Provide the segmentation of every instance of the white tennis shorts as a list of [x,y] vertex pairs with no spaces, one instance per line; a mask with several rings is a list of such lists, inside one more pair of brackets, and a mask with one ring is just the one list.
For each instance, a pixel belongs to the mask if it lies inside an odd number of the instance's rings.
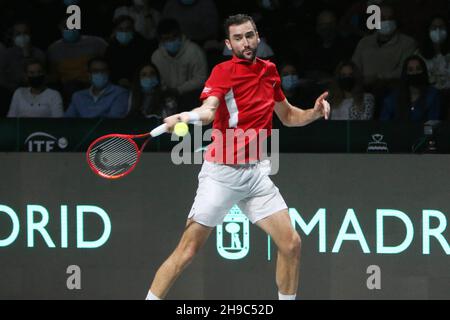
[[222,223],[231,208],[236,204],[249,219],[253,224],[273,214],[288,208],[278,189],[271,180],[269,176],[271,169],[271,164],[269,160],[265,160],[256,164],[240,165],[224,165],[205,161],[198,176],[199,184],[194,203],[189,214],[189,218],[198,223],[210,227],[215,227]]

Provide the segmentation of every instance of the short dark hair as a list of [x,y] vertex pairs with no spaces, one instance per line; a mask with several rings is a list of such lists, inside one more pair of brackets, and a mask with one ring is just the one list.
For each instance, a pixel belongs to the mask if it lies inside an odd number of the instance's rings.
[[172,19],[163,19],[158,25],[157,29],[157,33],[159,37],[169,34],[174,33],[180,34],[181,32],[181,28],[179,24],[176,20]]
[[244,14],[236,14],[238,15],[234,15],[227,18],[224,24],[224,29],[226,37],[227,38],[231,37],[230,36],[229,30],[230,26],[237,25],[241,25],[248,22],[251,22],[256,32],[257,32],[257,28],[256,24],[254,20],[251,16]]
[[90,70],[92,66],[92,64],[97,63],[95,62],[100,62],[106,64],[106,65],[109,69],[109,64],[107,60],[103,57],[99,56],[100,57],[95,57],[90,59],[87,64],[88,71],[89,70]]
[[418,61],[421,66],[424,73],[424,77],[426,77],[427,81],[427,86],[429,83],[429,79],[428,68],[426,63],[424,59],[420,56],[416,54],[414,54],[406,58],[403,64],[401,77],[402,79],[406,79],[408,71],[408,64],[412,61]]

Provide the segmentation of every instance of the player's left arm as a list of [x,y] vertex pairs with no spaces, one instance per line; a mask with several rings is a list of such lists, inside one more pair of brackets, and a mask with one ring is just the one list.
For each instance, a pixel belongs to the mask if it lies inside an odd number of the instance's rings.
[[287,99],[280,102],[275,102],[275,112],[283,124],[288,127],[300,127],[305,126],[319,119],[324,118],[328,121],[330,114],[330,105],[326,99],[328,96],[328,92],[326,92],[317,99],[313,108],[305,110],[291,105]]

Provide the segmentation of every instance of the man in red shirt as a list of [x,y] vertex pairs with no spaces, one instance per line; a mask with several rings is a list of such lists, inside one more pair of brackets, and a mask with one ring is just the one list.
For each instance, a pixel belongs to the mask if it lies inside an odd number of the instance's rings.
[[177,278],[204,244],[214,228],[221,223],[232,206],[237,204],[250,220],[272,237],[278,249],[276,280],[280,300],[295,300],[298,288],[301,238],[293,227],[288,212],[288,208],[278,189],[269,178],[270,164],[266,161],[261,161],[260,152],[254,153],[249,150],[252,143],[270,134],[274,110],[284,125],[291,127],[304,126],[324,117],[328,119],[330,112],[330,106],[326,99],[329,93],[325,93],[316,100],[314,108],[306,110],[294,107],[288,102],[281,89],[281,82],[276,67],[273,63],[256,58],[257,47],[260,41],[256,26],[252,18],[246,15],[239,14],[228,18],[225,24],[227,34],[226,45],[233,53],[233,59],[216,66],[208,80],[201,96],[202,106],[194,110],[167,118],[165,122],[171,131],[178,122],[208,124],[214,121],[213,142],[207,150],[204,163],[199,176],[199,185],[196,197],[190,213],[184,233],[177,248],[158,270],[148,293],[147,300],[159,300],[165,297]]

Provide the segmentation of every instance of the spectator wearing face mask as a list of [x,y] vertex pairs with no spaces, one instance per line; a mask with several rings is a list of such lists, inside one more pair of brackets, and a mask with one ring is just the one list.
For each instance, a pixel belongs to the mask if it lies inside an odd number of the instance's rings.
[[123,6],[116,9],[114,13],[114,20],[121,16],[126,15],[132,17],[135,23],[135,30],[143,37],[148,40],[155,40],[157,35],[157,27],[161,19],[161,14],[156,9],[152,8],[151,4],[151,0],[132,0],[128,6]]
[[280,69],[280,74],[282,83],[282,87],[286,97],[295,105],[299,105],[301,103],[298,101],[299,93],[300,81],[299,76],[297,70],[295,66],[291,64],[286,64]]
[[46,86],[46,74],[44,66],[41,61],[36,60],[32,61],[29,61],[25,69],[26,73],[26,78],[28,86],[19,88],[14,93],[8,114],[8,118],[59,118],[63,116],[63,108],[61,95],[57,91],[50,89]]
[[38,60],[45,63],[46,58],[45,53],[32,45],[32,38],[30,26],[27,22],[21,21],[17,21],[12,27],[10,31],[11,43],[11,47],[5,50],[0,67],[0,84],[12,92],[18,87],[23,84],[25,76],[24,71],[28,62],[32,60]]
[[426,39],[428,35],[423,32],[429,25],[429,22],[432,17],[438,15],[443,15],[446,20],[449,18],[449,0],[396,0],[392,2],[396,10],[398,20],[402,27],[402,32],[414,38],[418,43],[422,43]]
[[132,93],[130,99],[130,108],[129,117],[148,118],[152,118],[163,119],[177,113],[177,102],[175,97],[171,97],[162,87],[158,70],[154,64],[145,64],[141,66],[136,74],[132,89]]
[[420,51],[427,64],[430,81],[437,89],[442,90],[450,89],[450,41],[448,33],[448,26],[445,19],[439,16],[435,16],[431,21],[427,29],[428,37]]
[[386,82],[400,78],[402,72],[401,67],[406,58],[416,51],[416,42],[410,37],[399,32],[397,28],[397,22],[393,7],[386,4],[381,4],[381,29],[373,34],[363,38],[359,43],[353,55],[353,60],[362,74],[367,85],[374,85],[380,81]]
[[446,120],[450,120],[450,38],[448,34],[448,25],[445,19],[441,16],[435,16],[431,21],[428,28],[428,36],[420,51],[427,64],[428,71],[431,84],[440,91],[442,99],[442,117]]
[[51,45],[48,50],[48,60],[50,65],[51,77],[52,82],[60,84],[64,100],[68,101],[74,92],[86,87],[89,83],[89,74],[86,66],[90,59],[99,56],[103,56],[108,45],[106,41],[101,38],[93,36],[82,35],[80,30],[75,29],[71,30],[67,29],[66,24],[66,19],[63,19],[59,26],[62,38]]
[[162,84],[174,94],[180,96],[180,100],[181,108],[190,108],[192,104],[198,100],[198,96],[202,90],[207,77],[208,68],[205,54],[199,46],[186,38],[181,31],[179,24],[174,20],[167,19],[162,21],[158,27],[158,31],[160,46],[152,56],[152,61],[156,66],[160,72]]
[[281,65],[280,71],[280,75],[281,79],[283,92],[290,102],[296,105],[307,105],[311,103],[316,96],[316,93],[310,81],[300,78],[298,70],[296,66],[293,63],[287,62]]
[[336,69],[334,78],[329,91],[330,96],[329,100],[331,105],[333,106],[331,112],[331,120],[369,120],[373,119],[375,110],[375,99],[372,94],[364,92],[362,77],[356,65],[350,61],[346,61],[340,63]]
[[125,118],[128,112],[129,91],[119,86],[111,84],[109,74],[109,67],[107,61],[102,58],[94,58],[89,61],[88,65],[89,75],[91,83],[91,88],[74,93],[70,106],[65,115],[68,118]]
[[419,122],[423,122],[431,120],[440,120],[441,112],[441,98],[438,90],[429,84],[428,72],[425,61],[419,56],[415,55],[406,59],[403,66],[401,86],[385,99],[381,116],[381,121],[396,120]]
[[105,54],[105,58],[111,67],[112,65],[111,76],[112,81],[126,88],[131,88],[134,75],[137,69],[144,61],[149,59],[153,51],[149,42],[144,39],[140,34],[135,32],[134,27],[134,20],[129,16],[121,16],[114,20],[114,28],[113,37]]
[[217,8],[213,0],[168,0],[163,10],[162,14],[164,19],[173,19],[177,21],[186,36],[190,39],[202,45],[206,40],[213,40],[217,38],[220,26],[219,25],[219,17]]

